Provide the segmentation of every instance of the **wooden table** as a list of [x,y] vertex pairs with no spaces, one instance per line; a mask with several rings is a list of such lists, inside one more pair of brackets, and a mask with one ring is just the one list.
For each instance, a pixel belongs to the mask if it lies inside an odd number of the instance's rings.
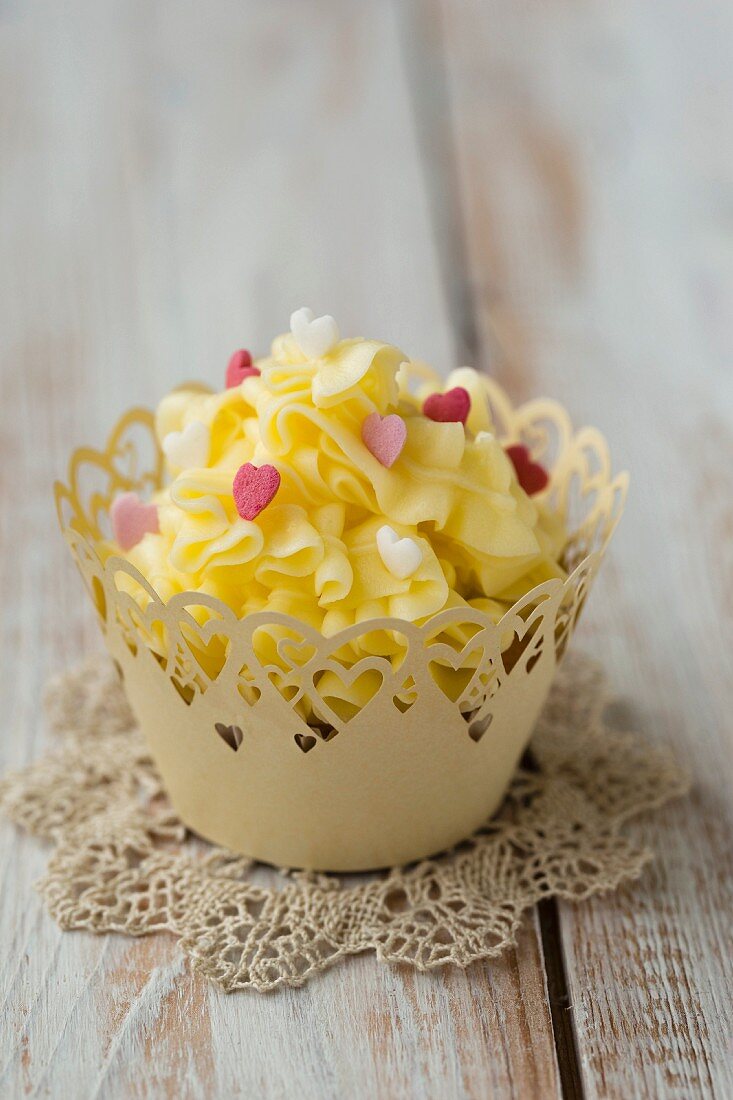
[[6,0],[0,6],[0,350],[2,355],[0,541],[2,768],[21,766],[47,744],[38,701],[44,679],[99,644],[95,625],[54,522],[49,486],[76,442],[100,442],[119,410],[133,402],[152,403],[183,377],[219,382],[229,351],[243,344],[261,350],[301,303],[336,315],[344,331],[384,336],[445,369],[465,361],[491,369],[516,398],[547,392],[564,400],[578,421],[598,422],[634,478],[627,515],[576,644],[601,657],[627,703],[627,719],[690,766],[693,794],[644,826],[659,859],[638,884],[578,907],[551,904],[527,919],[516,950],[500,962],[425,976],[358,957],[298,991],[228,997],[190,974],[171,939],[130,940],[59,932],[32,891],[46,853],[4,823],[0,832],[0,1095],[74,1098],[143,1096],[452,1097],[721,1097],[733,1095],[730,800],[733,709],[733,311],[732,7],[723,0],[393,3],[226,0],[188,4],[147,0]]

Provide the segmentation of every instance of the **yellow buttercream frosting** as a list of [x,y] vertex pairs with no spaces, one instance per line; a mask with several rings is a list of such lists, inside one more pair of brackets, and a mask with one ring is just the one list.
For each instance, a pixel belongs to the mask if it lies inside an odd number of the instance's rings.
[[[218,597],[239,616],[268,610],[286,613],[329,636],[353,624],[387,616],[420,623],[445,608],[471,605],[497,620],[510,604],[544,579],[565,576],[559,562],[566,536],[562,525],[538,499],[526,496],[500,441],[496,439],[482,376],[467,367],[453,373],[447,381],[390,345],[373,340],[345,338],[319,357],[308,357],[290,333],[274,340],[270,355],[255,362],[259,372],[218,394],[197,387],[179,389],[162,399],[155,418],[159,442],[199,421],[211,434],[206,466],[169,469],[172,481],[156,495],[160,532],[147,534],[126,555],[164,600],[183,590]],[[246,463],[275,466],[281,480],[274,499],[252,520],[241,518],[233,492],[234,475]],[[373,413],[400,415],[407,429],[403,448],[390,468],[380,463],[362,440],[362,424]],[[461,385],[472,398],[466,423],[429,420],[422,411],[426,395]],[[374,689],[366,675],[349,686],[331,673],[333,685],[321,680],[318,691],[335,712],[347,717]],[[385,564],[376,535],[387,524],[398,538],[417,543],[419,565],[405,578]],[[370,631],[345,647],[344,663],[378,652],[399,661],[404,648],[396,632]],[[278,664],[275,642],[283,631],[269,627],[254,636],[259,659]]]

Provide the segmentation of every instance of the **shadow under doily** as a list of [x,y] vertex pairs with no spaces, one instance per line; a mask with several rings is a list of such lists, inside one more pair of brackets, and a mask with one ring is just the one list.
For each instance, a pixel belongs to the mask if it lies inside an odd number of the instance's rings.
[[280,874],[194,838],[171,811],[113,666],[107,659],[94,658],[49,684],[46,701],[52,729],[63,738],[59,748],[0,782],[0,810],[20,826],[55,845],[39,889],[51,913],[62,928],[141,935],[165,930],[176,935],[194,967],[227,991],[249,988],[265,991],[284,984],[294,987],[348,955],[372,949],[381,961],[408,963],[423,971],[448,963],[463,967],[476,960],[495,957],[513,945],[523,912],[547,896],[579,900],[637,877],[652,854],[625,832],[628,820],[685,793],[689,781],[666,752],[605,724],[602,713],[614,703],[599,665],[573,654],[560,670],[531,742],[532,767],[518,769],[500,812],[471,839],[439,857],[377,874],[344,876],[285,871]]

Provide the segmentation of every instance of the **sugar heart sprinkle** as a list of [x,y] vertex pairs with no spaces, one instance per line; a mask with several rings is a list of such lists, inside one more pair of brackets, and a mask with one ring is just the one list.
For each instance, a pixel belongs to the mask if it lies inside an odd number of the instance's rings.
[[328,353],[339,341],[339,329],[333,317],[328,315],[315,318],[311,309],[304,307],[293,312],[290,319],[291,333],[303,353],[309,358],[320,358]]
[[267,464],[257,467],[249,462],[240,467],[234,478],[232,491],[237,511],[241,518],[250,521],[254,520],[271,502],[279,489],[281,481],[280,473],[274,466]]
[[459,386],[451,389],[444,393],[435,393],[427,397],[423,406],[423,412],[426,417],[437,422],[460,422],[465,425],[471,406],[471,397],[465,388]]
[[521,488],[530,496],[540,492],[546,488],[549,483],[549,476],[544,467],[532,460],[529,449],[520,443],[505,448],[506,453],[513,465]]
[[245,378],[260,375],[260,370],[254,366],[250,352],[245,349],[239,349],[232,354],[227,366],[225,379],[226,383],[226,388],[232,388],[240,384]]
[[126,492],[115,498],[110,508],[110,518],[114,539],[123,551],[128,551],[138,544],[147,533],[159,534],[159,522],[157,505],[144,503],[135,492]]
[[416,541],[409,537],[400,538],[391,526],[385,524],[377,531],[376,538],[377,548],[384,565],[391,574],[398,579],[405,580],[412,576],[421,564],[423,557],[422,550]]
[[407,436],[407,430],[405,422],[398,414],[390,414],[382,418],[378,412],[373,412],[365,419],[362,425],[362,440],[369,451],[384,467],[389,468],[393,465],[403,450]]
[[200,468],[206,466],[209,458],[211,433],[209,427],[201,421],[191,421],[182,431],[172,431],[165,436],[162,445],[164,453],[174,467],[181,469]]

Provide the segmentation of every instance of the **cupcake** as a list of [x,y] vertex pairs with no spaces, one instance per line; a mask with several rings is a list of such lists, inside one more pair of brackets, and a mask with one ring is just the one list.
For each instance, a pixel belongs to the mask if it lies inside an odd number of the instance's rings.
[[[330,870],[360,870],[420,859],[458,842],[484,823],[497,808],[529,736],[623,504],[626,476],[612,477],[605,442],[592,429],[573,434],[566,413],[552,402],[535,402],[516,411],[494,383],[467,367],[444,378],[390,344],[340,336],[334,319],[300,309],[263,359],[241,350],[231,356],[220,392],[186,384],[162,399],[155,415],[136,410],[124,417],[103,453],[84,449],[72,458],[68,487],[56,487],[62,526],[99,612],[106,639],[174,806],[191,829],[233,850],[281,865]],[[83,500],[80,472],[90,465],[103,483]],[[578,488],[585,508],[572,515]]]

